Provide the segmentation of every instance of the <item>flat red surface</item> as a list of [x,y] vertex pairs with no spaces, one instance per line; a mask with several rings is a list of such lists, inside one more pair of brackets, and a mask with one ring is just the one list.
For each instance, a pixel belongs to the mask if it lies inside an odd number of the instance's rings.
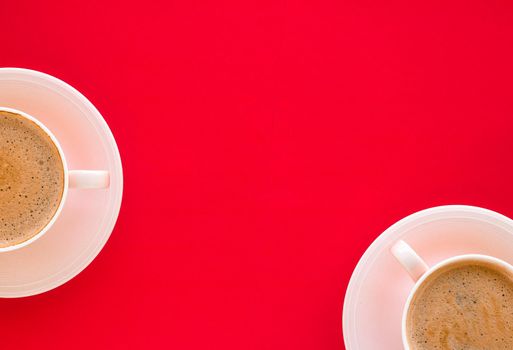
[[0,300],[1,348],[68,348],[269,349],[343,349],[341,317],[343,298],[352,270],[368,245],[388,226],[414,211],[442,204],[467,204],[483,206],[513,217],[513,2],[492,0],[472,1],[216,1],[115,2],[111,1],[2,1],[0,66],[27,67],[55,75],[81,90],[101,110],[117,139],[124,166],[126,186],[119,221],[105,249],[85,271],[66,285],[43,295],[15,300]]

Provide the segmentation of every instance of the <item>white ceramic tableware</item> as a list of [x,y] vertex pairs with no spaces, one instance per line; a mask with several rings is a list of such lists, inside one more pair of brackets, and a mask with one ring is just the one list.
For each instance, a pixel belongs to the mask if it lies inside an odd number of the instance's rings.
[[429,268],[422,258],[403,240],[399,240],[391,249],[393,255],[408,273],[415,283],[409,295],[404,307],[402,315],[402,325],[401,329],[403,346],[405,350],[410,350],[410,346],[408,342],[407,325],[407,316],[409,312],[412,300],[414,299],[416,293],[429,278],[439,271],[450,267],[468,263],[468,264],[475,263],[496,267],[501,270],[506,271],[508,274],[513,276],[513,266],[497,258],[480,254],[468,254],[455,256],[442,261]]
[[109,186],[109,172],[105,170],[69,170],[67,164],[64,152],[57,139],[45,125],[34,117],[22,111],[7,107],[0,107],[0,112],[6,112],[15,114],[24,118],[37,125],[50,138],[57,149],[64,169],[64,187],[58,208],[49,222],[36,234],[29,239],[20,243],[10,246],[4,247],[0,247],[0,253],[7,252],[22,248],[34,242],[45,234],[53,225],[59,216],[66,201],[68,192],[68,188],[95,189],[106,188]]

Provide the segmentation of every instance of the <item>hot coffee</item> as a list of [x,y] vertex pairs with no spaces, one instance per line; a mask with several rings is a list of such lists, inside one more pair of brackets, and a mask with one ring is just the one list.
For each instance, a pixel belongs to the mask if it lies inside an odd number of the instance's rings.
[[58,209],[64,192],[64,169],[62,160],[58,149],[46,132],[35,123],[15,113],[0,111],[0,247],[6,247],[18,244],[27,240],[39,233],[51,220]]
[[513,276],[507,271],[498,266],[477,262],[462,262],[444,267],[427,278],[416,292],[411,302],[406,321],[406,332],[411,349],[422,350],[513,349]]

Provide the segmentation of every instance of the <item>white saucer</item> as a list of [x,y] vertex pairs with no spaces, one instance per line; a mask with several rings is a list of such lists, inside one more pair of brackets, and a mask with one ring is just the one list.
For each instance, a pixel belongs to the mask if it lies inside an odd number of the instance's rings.
[[374,241],[361,258],[354,271],[347,289],[343,310],[343,331],[346,350],[393,350],[402,349],[401,332],[401,324],[402,310],[410,290],[414,284],[407,274],[389,252],[390,247],[399,239],[405,239],[430,266],[451,256],[472,253],[479,253],[497,257],[511,264],[513,263],[513,220],[490,210],[468,206],[443,206],[425,210],[411,215],[394,224]]
[[32,115],[43,122],[57,137],[64,151],[70,169],[104,169],[110,171],[111,187],[105,190],[70,190],[66,203],[60,216],[52,228],[40,239],[28,246],[14,251],[0,254],[0,297],[21,297],[42,293],[61,285],[77,275],[96,257],[108,239],[116,222],[121,203],[123,186],[123,177],[120,156],[115,140],[107,124],[96,108],[79,92],[67,84],[51,76],[31,70],[12,68],[0,68],[0,106],[15,108]]

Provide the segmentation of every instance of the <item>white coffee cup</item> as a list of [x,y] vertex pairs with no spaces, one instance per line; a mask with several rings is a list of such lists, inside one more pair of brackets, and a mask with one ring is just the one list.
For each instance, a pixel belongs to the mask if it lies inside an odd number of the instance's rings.
[[47,127],[41,122],[32,116],[24,112],[12,108],[4,107],[0,107],[0,111],[13,113],[31,121],[41,128],[50,138],[58,150],[64,171],[64,186],[63,191],[58,208],[53,216],[46,226],[35,235],[29,239],[18,244],[6,247],[0,247],[0,253],[12,251],[28,245],[34,242],[45,234],[53,225],[59,216],[65,203],[69,188],[92,189],[97,189],[108,188],[110,184],[110,179],[109,172],[105,170],[70,170],[67,165],[66,159],[63,151],[57,139]]
[[408,297],[403,310],[402,319],[402,336],[403,346],[405,350],[411,349],[408,343],[407,324],[407,316],[413,299],[416,293],[426,280],[435,272],[450,265],[457,265],[467,263],[476,262],[497,267],[506,271],[513,275],[513,266],[500,259],[486,255],[474,254],[459,255],[444,260],[429,268],[423,260],[406,242],[400,240],[391,247],[391,252],[408,273],[415,283]]

